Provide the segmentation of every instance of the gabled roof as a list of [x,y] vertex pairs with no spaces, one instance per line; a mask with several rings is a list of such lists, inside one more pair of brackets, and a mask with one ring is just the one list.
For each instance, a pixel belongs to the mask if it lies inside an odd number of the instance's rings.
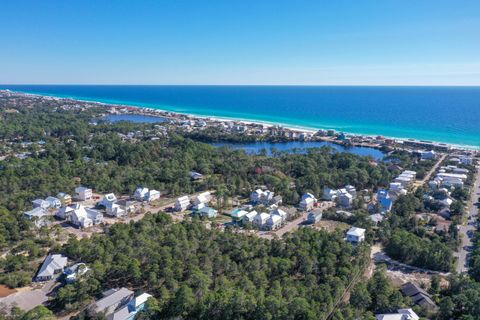
[[259,213],[254,217],[257,219],[261,219],[262,221],[267,219],[271,216],[269,215],[268,214],[263,212],[264,213]]
[[302,198],[301,203],[305,204],[309,204],[314,202],[314,199],[309,197],[303,199]]
[[94,310],[96,313],[100,313],[107,309],[111,306],[119,303],[123,300],[132,295],[133,295],[133,291],[129,290],[126,288],[122,288],[114,290],[109,290],[110,294],[99,300],[94,303]]
[[67,262],[67,258],[59,254],[51,254],[46,257],[46,258],[43,263],[38,273],[37,272],[37,277],[50,277],[54,275],[56,270],[62,269],[66,266]]
[[283,210],[279,208],[276,208],[276,209],[272,211],[273,216],[274,215],[277,215],[281,217],[286,217],[287,215],[287,213]]
[[23,213],[31,219],[34,217],[40,218],[46,216],[47,214],[43,208],[41,207],[37,207]]
[[240,218],[248,214],[248,212],[244,210],[237,210],[239,209],[235,210],[231,213],[232,218],[233,217]]
[[279,215],[270,215],[266,222],[267,224],[271,224],[273,225],[277,223],[279,223],[283,220],[282,219]]
[[357,236],[359,237],[364,235],[366,230],[362,228],[353,227],[346,233],[349,235]]
[[402,285],[401,288],[402,293],[407,296],[413,296],[419,293],[420,293],[424,294],[428,296],[428,293],[424,290],[415,284],[411,282],[409,282]]
[[186,202],[190,202],[189,197],[187,196],[183,196],[176,199],[178,200],[175,201],[182,203]]
[[130,308],[132,308],[136,309],[143,304],[146,303],[149,298],[153,296],[147,293],[143,293],[141,294],[130,301],[128,305],[129,305]]
[[249,219],[252,219],[258,214],[257,211],[254,210],[248,213],[243,217],[245,217]]
[[302,195],[302,200],[308,198],[310,198],[315,199],[314,195],[310,193],[306,193]]
[[375,223],[378,223],[383,221],[384,219],[383,215],[376,213],[378,214],[373,214],[369,216],[371,220]]
[[44,200],[50,203],[55,202],[59,202],[60,200],[58,198],[51,196],[49,196]]
[[150,191],[148,190],[150,189],[143,187],[139,187],[135,190],[135,194],[144,194]]

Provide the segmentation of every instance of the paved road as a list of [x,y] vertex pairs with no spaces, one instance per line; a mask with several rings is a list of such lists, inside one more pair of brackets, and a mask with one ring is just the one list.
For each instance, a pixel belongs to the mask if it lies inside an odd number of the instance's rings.
[[476,229],[477,215],[478,217],[479,212],[478,208],[476,204],[480,195],[480,169],[477,168],[477,172],[475,182],[472,191],[471,197],[468,204],[468,220],[466,225],[462,224],[459,228],[459,233],[461,237],[461,242],[459,250],[456,255],[458,259],[456,270],[458,273],[467,272],[468,270],[468,254],[472,247],[472,237]]

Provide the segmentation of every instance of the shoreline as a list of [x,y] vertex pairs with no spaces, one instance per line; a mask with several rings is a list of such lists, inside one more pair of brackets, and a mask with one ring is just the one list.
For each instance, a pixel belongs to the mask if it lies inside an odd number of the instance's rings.
[[[409,142],[422,144],[423,143],[431,144],[433,146],[445,146],[452,150],[471,151],[480,152],[480,146],[450,143],[430,140],[424,140],[412,138],[387,136],[380,134],[368,134],[356,133],[330,128],[316,128],[290,124],[279,122],[273,122],[266,120],[257,120],[234,117],[216,116],[193,113],[186,113],[164,109],[166,106],[143,104],[144,105],[131,102],[126,103],[118,101],[114,102],[106,102],[73,97],[71,96],[62,96],[39,93],[35,93],[5,89],[0,89],[0,92],[3,91],[31,96],[47,98],[58,100],[67,100],[93,104],[107,107],[120,108],[134,109],[139,111],[138,115],[144,115],[163,117],[175,116],[180,117],[185,117],[191,120],[199,119],[206,120],[210,120],[218,122],[237,122],[246,125],[262,126],[268,128],[280,127],[298,133],[316,134],[320,131],[332,130],[336,133],[341,133],[356,138],[362,138],[367,137],[373,139],[380,137],[387,139],[394,140],[400,143]],[[325,136],[323,140],[340,144],[338,140],[333,140]],[[353,145],[366,146],[362,144],[353,143]],[[144,111],[151,112],[145,115]],[[157,113],[163,113],[166,115],[160,115]],[[378,148],[380,146],[369,146]]]

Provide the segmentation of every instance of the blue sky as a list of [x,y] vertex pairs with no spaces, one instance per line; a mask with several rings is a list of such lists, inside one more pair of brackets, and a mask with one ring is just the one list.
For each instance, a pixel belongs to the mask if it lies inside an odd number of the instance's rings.
[[20,0],[2,2],[0,10],[0,83],[86,83],[103,84],[110,83],[133,84],[285,84],[352,85],[480,85],[480,0],[453,1],[449,0],[395,1],[386,0],[284,1],[280,0],[206,1],[89,0],[77,1]]

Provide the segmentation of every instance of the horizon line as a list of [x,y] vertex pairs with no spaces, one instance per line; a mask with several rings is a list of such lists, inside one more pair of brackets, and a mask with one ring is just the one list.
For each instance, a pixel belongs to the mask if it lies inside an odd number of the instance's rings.
[[480,87],[480,84],[421,84],[347,84],[143,84],[135,83],[131,84],[125,83],[39,83],[0,83],[0,86],[183,86],[187,87],[188,86],[192,87],[196,86],[225,87],[241,86],[246,87],[262,87],[260,86],[269,87]]

